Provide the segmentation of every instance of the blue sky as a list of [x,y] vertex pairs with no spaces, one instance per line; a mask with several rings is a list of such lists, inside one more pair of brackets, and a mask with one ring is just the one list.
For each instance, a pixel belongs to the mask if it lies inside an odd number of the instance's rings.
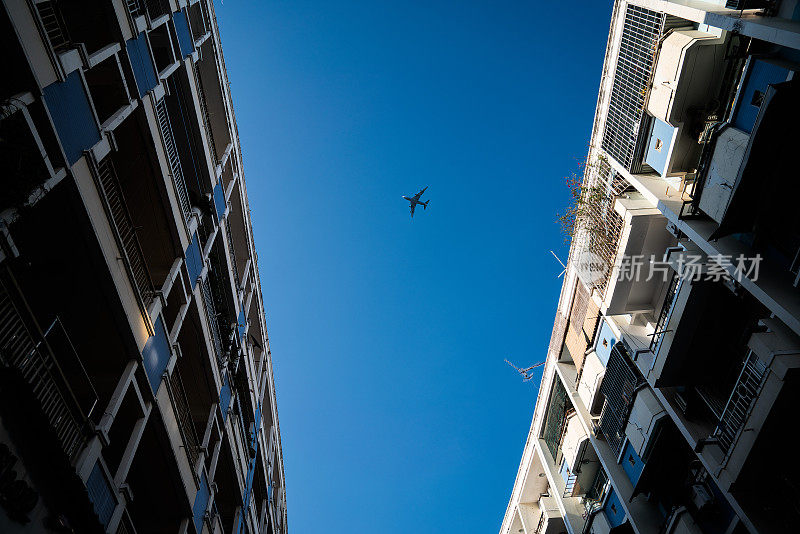
[[[285,0],[251,3],[230,1],[216,4],[241,141],[273,357],[287,481],[289,526],[292,533],[497,533],[509,498],[536,399],[538,382],[524,384],[503,359],[527,366],[545,357],[560,285],[559,267],[548,251],[567,255],[555,218],[569,200],[563,177],[574,171],[587,150],[612,2],[573,3],[499,2],[346,2]],[[430,208],[411,219],[401,195],[413,194],[427,184]]]

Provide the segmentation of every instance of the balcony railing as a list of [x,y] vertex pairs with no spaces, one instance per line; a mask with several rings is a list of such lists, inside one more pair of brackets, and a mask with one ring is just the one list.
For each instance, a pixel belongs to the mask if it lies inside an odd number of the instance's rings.
[[751,350],[746,357],[736,383],[726,404],[719,422],[713,435],[718,438],[720,446],[725,452],[729,452],[742,430],[755,402],[759,395],[767,375],[767,365]]
[[180,156],[177,148],[165,100],[163,97],[156,104],[156,112],[159,125],[164,144],[165,151],[180,205],[186,223],[188,223],[192,215],[188,192],[185,181],[180,160]]
[[176,366],[170,375],[168,383],[170,396],[187,457],[194,473],[199,455],[200,447],[200,441],[197,435],[189,406],[188,400],[179,370]]
[[241,288],[241,284],[238,272],[238,267],[236,258],[236,254],[233,242],[230,220],[225,222],[226,233],[230,258],[231,263],[231,267],[233,271],[234,280],[237,291]]
[[52,0],[46,0],[36,3],[37,13],[43,29],[48,41],[54,52],[57,53],[71,48],[71,41],[61,12],[57,2]]
[[133,284],[146,307],[152,300],[155,294],[154,287],[134,225],[128,209],[126,201],[111,158],[107,157],[97,165],[97,175],[110,220],[115,228]]
[[577,488],[578,488],[577,479],[577,474],[569,472],[567,477],[565,481],[565,488],[563,494],[563,498],[570,498],[574,496]]
[[218,361],[222,362],[224,359],[224,354],[216,309],[208,277],[202,280],[201,286],[207,318],[211,332],[214,348]]
[[137,18],[145,14],[145,10],[142,5],[141,0],[126,0],[126,5],[131,18],[135,20]]
[[631,361],[622,343],[618,343],[612,348],[606,370],[600,390],[605,398],[605,402],[601,414],[599,426],[607,442],[617,458],[621,453],[625,429],[636,391],[645,382]]
[[672,313],[676,298],[681,286],[681,278],[678,273],[674,273],[668,287],[665,299],[661,309],[649,347],[650,352],[656,355],[664,334],[667,332],[666,328]]
[[542,509],[540,512],[540,517],[538,522],[537,525],[534,530],[534,534],[540,534],[542,533],[547,521],[547,517],[544,511]]
[[[40,407],[68,457],[72,458],[78,451],[84,442],[88,428],[86,413],[91,411],[96,401],[90,403],[90,408],[85,412],[82,408],[61,368],[44,336],[35,333],[26,325],[32,323],[32,319],[24,320],[22,311],[15,304],[11,296],[11,291],[17,291],[5,281],[0,281],[0,364],[6,367],[17,369],[30,388]],[[91,384],[84,370],[82,379]],[[82,370],[82,366],[79,361],[77,367]]]
[[217,151],[210,120],[206,98],[201,75],[198,69],[198,65],[194,63],[194,68],[193,70],[197,88],[198,96],[203,122],[211,153],[212,162],[215,166],[218,162]]
[[608,476],[602,467],[600,466],[591,485],[587,491],[583,501],[584,509],[584,520],[592,514],[601,508],[607,492],[608,486]]
[[560,379],[556,378],[550,398],[550,400],[543,427],[542,438],[545,442],[555,462],[557,459],[558,453],[566,426],[567,416],[569,412],[573,410],[572,406],[568,398],[567,393]]
[[145,4],[148,15],[151,21],[156,19],[171,12],[168,1],[162,0],[143,0]]

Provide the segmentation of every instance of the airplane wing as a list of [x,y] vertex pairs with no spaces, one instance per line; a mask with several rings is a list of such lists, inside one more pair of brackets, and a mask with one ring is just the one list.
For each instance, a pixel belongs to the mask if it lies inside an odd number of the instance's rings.
[[426,187],[421,190],[414,196],[414,200],[418,200],[428,187],[427,185]]
[[412,218],[413,218],[415,210],[416,205],[415,203],[411,203],[410,208],[410,213]]

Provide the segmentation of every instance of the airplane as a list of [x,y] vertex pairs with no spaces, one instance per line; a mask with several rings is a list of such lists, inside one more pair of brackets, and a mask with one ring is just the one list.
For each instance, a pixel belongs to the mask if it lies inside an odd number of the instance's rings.
[[402,198],[410,202],[410,209],[411,217],[413,218],[415,210],[417,204],[423,205],[423,209],[426,209],[429,201],[423,201],[419,200],[421,196],[426,190],[428,187],[428,185],[412,197],[404,196]]

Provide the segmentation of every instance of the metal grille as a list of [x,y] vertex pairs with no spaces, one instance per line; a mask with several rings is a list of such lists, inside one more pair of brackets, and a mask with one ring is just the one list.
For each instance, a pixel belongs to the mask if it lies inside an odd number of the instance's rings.
[[108,156],[98,164],[98,179],[108,208],[111,221],[115,227],[120,240],[125,258],[129,266],[133,283],[146,307],[150,303],[154,295],[154,287],[134,225],[112,161]]
[[200,442],[197,435],[185,390],[179,370],[176,366],[169,378],[169,391],[178,424],[183,441],[187,457],[193,470],[196,465],[199,453]]
[[629,171],[636,172],[637,160],[636,156],[637,140],[640,134],[645,116],[643,109],[653,69],[657,44],[664,28],[665,14],[628,4],[626,11],[619,52],[610,98],[608,115],[601,146]]
[[210,121],[206,97],[201,75],[197,63],[195,63],[193,70],[197,88],[199,102],[205,130],[211,152],[212,161],[215,165],[218,164],[218,155],[216,146]]
[[561,438],[566,424],[567,414],[572,407],[567,397],[567,393],[563,385],[560,380],[556,378],[551,392],[549,404],[543,428],[542,438],[545,442],[554,460],[557,460],[558,451],[560,446]]
[[4,366],[16,368],[30,387],[33,393],[68,457],[72,458],[84,441],[84,427],[81,420],[79,406],[71,392],[58,364],[46,345],[36,340],[28,329],[5,286],[0,280],[0,361]]
[[151,20],[155,20],[161,16],[167,14],[171,12],[168,3],[163,0],[144,0],[146,6],[147,12]]
[[171,125],[165,99],[163,98],[156,103],[157,116],[173,181],[175,185],[182,211],[186,222],[191,218],[191,207],[180,160]]
[[570,498],[574,496],[576,492],[579,492],[579,487],[577,483],[577,475],[570,471],[565,482],[565,488],[563,494],[562,493],[563,498]]
[[606,439],[616,456],[619,456],[624,436],[624,430],[636,390],[643,381],[628,358],[627,352],[621,343],[617,343],[611,350],[607,367],[600,389],[606,400],[600,417],[600,427]]
[[728,452],[740,434],[744,425],[763,386],[767,375],[767,366],[753,351],[749,352],[743,363],[742,369],[725,407],[719,422],[713,434],[718,437],[720,446],[724,451]]
[[206,313],[212,336],[212,339],[216,355],[219,361],[223,360],[224,355],[219,328],[216,309],[208,278],[208,277],[202,280],[201,286]]
[[678,273],[674,273],[668,287],[666,296],[659,315],[651,341],[649,351],[656,355],[670,318],[672,313],[673,306],[681,285],[681,279]]
[[47,38],[53,50],[56,52],[67,50],[71,44],[63,17],[56,2],[47,0],[36,3],[36,5],[39,16]]
[[129,13],[132,19],[135,19],[144,14],[144,10],[141,4],[140,0],[127,0],[126,5]]
[[623,225],[623,220],[614,208],[615,202],[630,186],[625,178],[613,171],[604,156],[598,156],[595,162],[591,162],[587,166],[582,187],[582,198],[585,208],[576,223],[570,251],[569,262],[576,262],[584,252],[590,252],[605,264],[605,270],[600,276],[592,277],[592,287],[604,298],[617,256]]

